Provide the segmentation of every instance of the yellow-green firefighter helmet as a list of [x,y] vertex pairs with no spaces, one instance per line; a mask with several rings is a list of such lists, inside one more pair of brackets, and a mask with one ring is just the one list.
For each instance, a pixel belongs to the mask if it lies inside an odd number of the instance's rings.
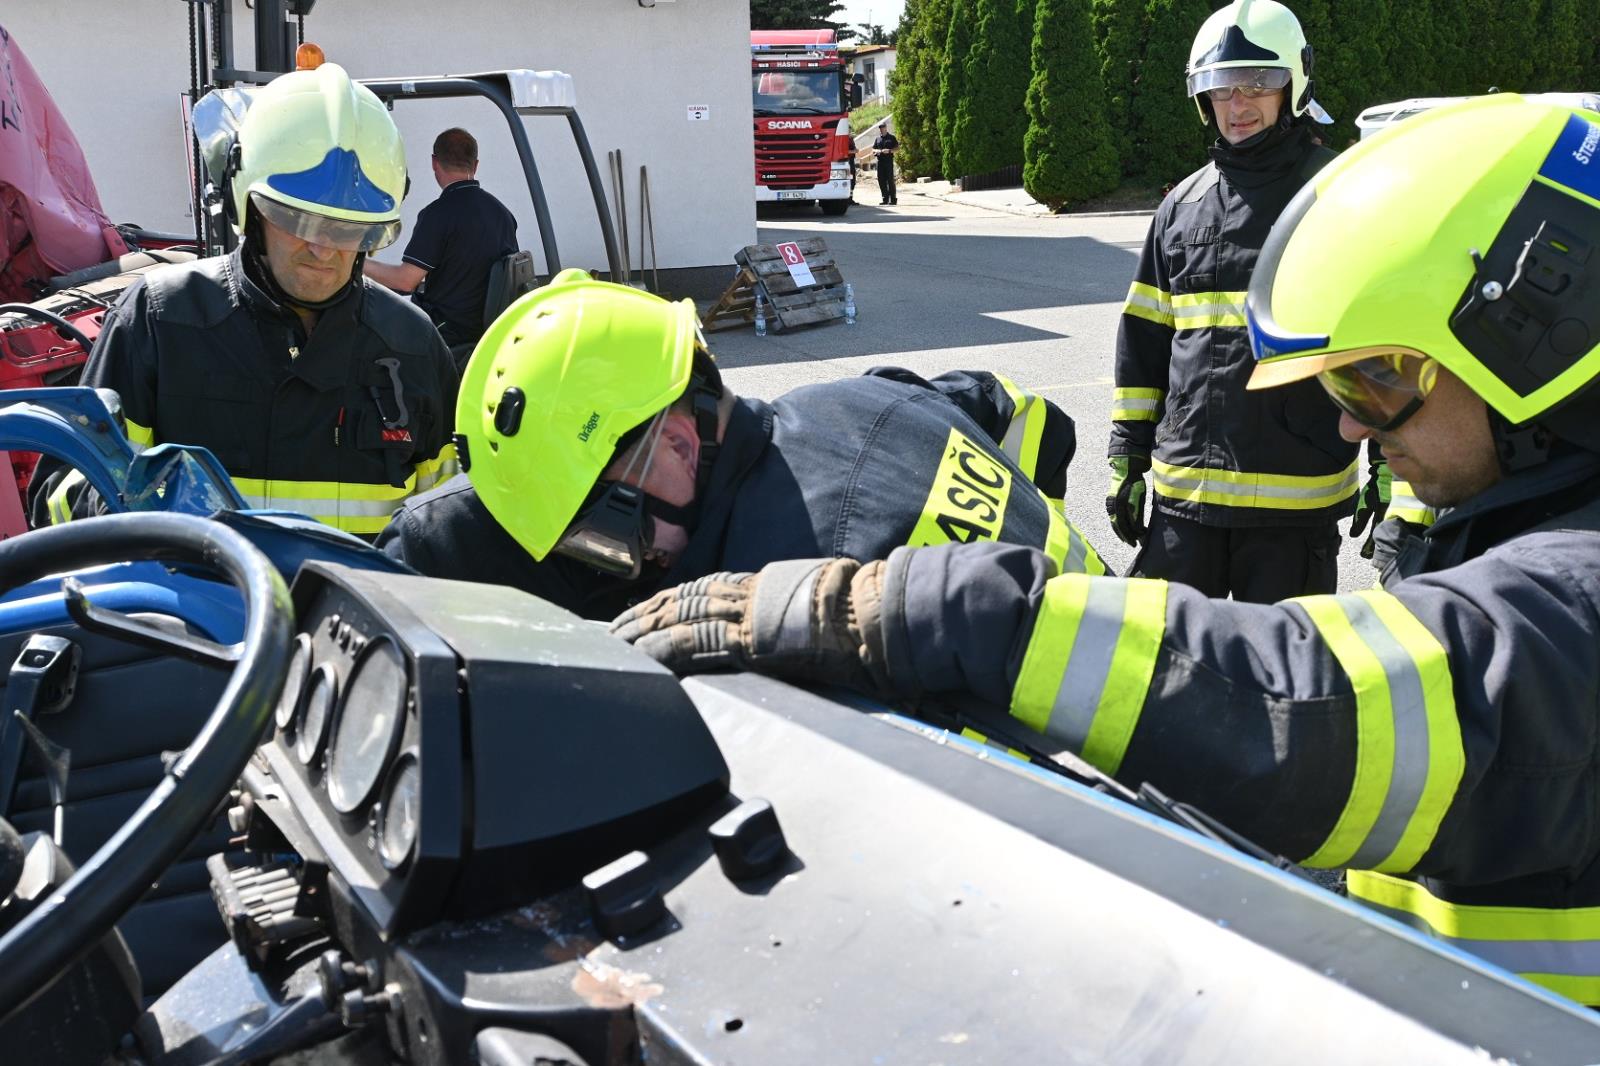
[[1296,15],[1276,0],[1236,0],[1208,17],[1193,42],[1187,66],[1187,86],[1204,124],[1212,116],[1201,95],[1209,89],[1269,82],[1272,72],[1287,72],[1287,82],[1278,81],[1274,87],[1289,87],[1289,111],[1296,117],[1311,109],[1319,120],[1327,117],[1312,101],[1312,53]]
[[696,349],[703,346],[693,301],[672,302],[626,286],[591,279],[583,270],[569,269],[512,304],[485,332],[465,369],[458,396],[455,428],[464,445],[468,476],[485,507],[522,547],[540,561],[555,548],[585,503],[625,435],[673,403],[691,383]]
[[1456,375],[1512,426],[1537,420],[1567,439],[1586,441],[1600,429],[1559,409],[1600,375],[1600,113],[1501,94],[1439,108],[1358,144],[1325,168],[1289,204],[1268,238],[1248,289],[1247,314],[1257,362],[1249,388],[1272,387],[1378,355],[1413,353],[1430,357]]
[[243,234],[252,202],[276,224],[305,238],[368,252],[391,244],[399,234],[401,202],[408,185],[402,140],[384,104],[336,64],[327,63],[313,70],[290,72],[275,79],[256,93],[240,124],[230,191],[235,229]]

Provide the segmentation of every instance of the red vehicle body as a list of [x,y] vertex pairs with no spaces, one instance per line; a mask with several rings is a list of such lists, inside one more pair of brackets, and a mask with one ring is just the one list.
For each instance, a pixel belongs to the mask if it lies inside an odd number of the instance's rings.
[[833,30],[772,30],[751,32],[756,202],[815,201],[826,214],[843,214],[851,204],[853,149],[844,99],[845,71]]

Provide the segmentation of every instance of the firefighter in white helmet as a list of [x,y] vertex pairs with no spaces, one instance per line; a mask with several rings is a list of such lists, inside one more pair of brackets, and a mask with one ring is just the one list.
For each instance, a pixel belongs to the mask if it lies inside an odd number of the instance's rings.
[[[254,95],[230,152],[223,180],[230,220],[242,240],[233,254],[163,269],[128,291],[106,321],[85,369],[84,384],[117,390],[123,401],[129,438],[138,446],[166,441],[211,448],[252,506],[298,511],[357,535],[375,536],[402,501],[455,471],[450,437],[458,376],[442,339],[422,311],[361,275],[363,257],[397,239],[407,179],[402,140],[383,103],[334,64],[280,76]],[[94,504],[58,469],[34,495],[34,522],[66,520]]]
[[[1315,138],[1313,119],[1327,119],[1313,98],[1312,51],[1293,12],[1274,0],[1237,0],[1206,19],[1191,48],[1186,85],[1203,123],[1214,125],[1218,135],[1205,166],[1179,183],[1160,205],[1147,236],[1120,323],[1116,354],[1107,510],[1118,538],[1141,547],[1131,573],[1183,582],[1211,595],[1261,602],[1335,589],[1339,537],[1334,521],[1353,512],[1359,495],[1357,447],[1339,439],[1336,415],[1313,382],[1264,394],[1244,391],[1253,364],[1244,316],[1244,295],[1269,230],[1296,191],[1334,156]],[[1148,527],[1144,521],[1147,475],[1153,498]]]

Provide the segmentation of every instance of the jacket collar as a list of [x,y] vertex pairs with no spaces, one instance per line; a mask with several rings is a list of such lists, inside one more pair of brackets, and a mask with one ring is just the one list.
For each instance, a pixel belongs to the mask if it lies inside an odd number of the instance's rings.
[[1410,538],[1395,560],[1395,577],[1405,577],[1447,569],[1482,554],[1498,544],[1576,509],[1600,495],[1600,454],[1574,450],[1525,471],[1510,476],[1458,506],[1445,511],[1423,535]]
[[[342,386],[349,378],[348,349],[346,345],[314,344],[305,334],[299,318],[291,309],[276,302],[249,277],[243,262],[242,249],[236,249],[224,261],[224,275],[230,301],[259,319],[266,316],[300,340],[301,355],[290,362],[291,372],[319,390],[326,391]],[[335,335],[349,340],[355,324],[361,318],[366,282],[363,278],[361,283],[351,287],[346,296],[320,313],[317,329],[313,335]]]

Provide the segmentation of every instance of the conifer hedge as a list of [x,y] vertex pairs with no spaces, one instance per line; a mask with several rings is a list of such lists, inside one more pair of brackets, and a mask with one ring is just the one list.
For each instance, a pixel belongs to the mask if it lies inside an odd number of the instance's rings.
[[1116,188],[1120,175],[1118,155],[1102,96],[1093,90],[1099,83],[1100,65],[1094,45],[1088,0],[1038,0],[1031,54],[1033,76],[1026,95],[1027,129],[1024,146],[1023,186],[1034,199],[1056,209],[1099,196]]
[[[958,176],[991,170],[1023,158],[1027,185],[1047,193],[1046,202],[1071,203],[1101,183],[1106,152],[1120,159],[1120,175],[1148,185],[1176,181],[1203,163],[1215,128],[1201,125],[1185,92],[1185,66],[1194,35],[1220,0],[907,0],[894,83],[894,109],[902,170],[911,176]],[[1600,90],[1599,0],[1289,0],[1315,52],[1315,95],[1337,122],[1321,134],[1332,147],[1343,148],[1357,136],[1354,119],[1366,106],[1413,97],[1469,95],[1489,91]],[[1076,27],[1069,42],[1060,33],[1067,22]]]

